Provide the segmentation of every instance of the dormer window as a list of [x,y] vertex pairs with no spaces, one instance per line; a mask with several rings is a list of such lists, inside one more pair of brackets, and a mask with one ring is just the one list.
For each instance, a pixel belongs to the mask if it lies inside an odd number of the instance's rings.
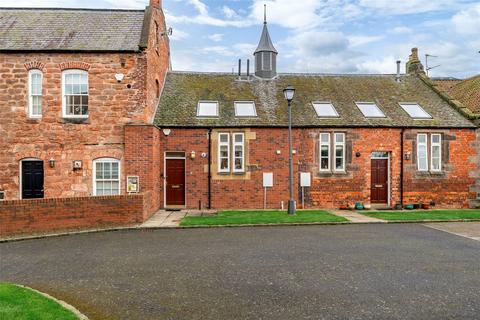
[[366,118],[386,118],[385,114],[382,112],[374,102],[356,102],[356,104],[359,109]]
[[63,93],[62,104],[62,112],[64,118],[88,118],[88,72],[83,70],[65,70],[62,75],[62,89]]
[[408,113],[411,118],[416,119],[432,119],[432,116],[423,109],[419,104],[415,103],[399,103],[403,110]]
[[339,115],[331,102],[313,102],[312,104],[316,113],[319,118],[335,118],[339,117]]
[[28,114],[29,118],[42,118],[42,82],[43,76],[42,71],[37,69],[33,69],[29,71],[29,82],[28,80],[29,91]]
[[235,116],[238,117],[257,117],[255,103],[252,101],[235,101],[234,104],[235,112]]
[[219,111],[219,106],[218,101],[201,101],[198,103],[197,110],[197,116],[200,117],[218,117]]

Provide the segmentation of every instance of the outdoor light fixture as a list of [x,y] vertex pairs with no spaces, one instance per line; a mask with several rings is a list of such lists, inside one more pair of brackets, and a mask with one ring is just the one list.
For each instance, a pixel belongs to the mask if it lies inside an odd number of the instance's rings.
[[191,151],[190,156],[190,157],[192,160],[195,159],[196,155],[196,152],[195,151]]
[[290,195],[288,203],[288,215],[296,215],[296,205],[295,201],[293,197],[293,163],[292,156],[293,152],[292,141],[292,124],[291,103],[295,94],[295,88],[290,85],[283,90],[284,96],[288,103],[289,128],[289,136],[288,134],[289,142],[289,193]]
[[290,103],[293,100],[295,92],[295,88],[293,86],[289,85],[283,91],[285,99]]
[[171,132],[171,130],[169,129],[163,129],[163,132],[165,136],[169,136]]
[[405,158],[406,160],[410,160],[411,157],[411,153],[410,152],[406,152],[405,154]]
[[50,168],[54,168],[55,166],[55,160],[52,158],[48,160],[48,163]]

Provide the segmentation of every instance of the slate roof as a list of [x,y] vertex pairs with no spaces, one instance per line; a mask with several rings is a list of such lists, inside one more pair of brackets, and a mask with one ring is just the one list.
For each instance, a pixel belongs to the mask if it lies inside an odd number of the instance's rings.
[[[296,89],[293,105],[293,126],[302,127],[428,127],[443,127],[447,128],[460,127],[471,128],[475,126],[452,107],[420,79],[416,76],[402,76],[400,84],[395,81],[395,75],[346,75],[280,74],[275,80],[265,80],[239,81],[233,74],[170,72],[167,77],[154,122],[158,127],[252,127],[259,126],[284,127],[288,125],[287,105],[282,92],[287,85],[293,85]],[[434,118],[431,120],[414,120],[399,106],[398,102],[417,102]],[[197,105],[199,100],[219,101],[219,118],[200,118],[196,116]],[[234,101],[251,100],[255,101],[258,116],[254,118],[235,118]],[[313,101],[331,101],[339,114],[340,118],[318,118],[311,103]],[[355,102],[376,102],[378,106],[387,116],[383,119],[373,119],[365,118],[355,104]]]
[[449,94],[454,99],[459,101],[474,114],[480,114],[480,75],[479,75],[463,80],[459,80],[455,82],[451,82],[449,86],[444,84],[445,80],[434,80],[434,83],[442,90]]
[[145,10],[110,10],[88,9],[54,9],[20,8],[0,8],[0,51],[12,50],[23,51],[138,51],[142,40],[142,31],[144,23]]
[[265,21],[263,28],[260,40],[259,39],[259,44],[257,48],[254,53],[262,52],[271,52],[278,53],[274,46],[268,31],[267,23]]

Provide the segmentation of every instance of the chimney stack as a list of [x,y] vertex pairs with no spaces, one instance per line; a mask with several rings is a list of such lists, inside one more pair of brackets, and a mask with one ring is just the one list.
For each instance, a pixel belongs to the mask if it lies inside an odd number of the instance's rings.
[[242,65],[242,61],[243,60],[239,59],[238,64],[238,76],[240,80],[241,77],[241,71]]
[[409,57],[409,60],[406,64],[406,73],[409,74],[424,74],[424,68],[421,62],[418,57],[418,48],[411,48],[411,53]]
[[160,2],[163,0],[150,0],[150,6],[157,8],[161,8],[162,3]]

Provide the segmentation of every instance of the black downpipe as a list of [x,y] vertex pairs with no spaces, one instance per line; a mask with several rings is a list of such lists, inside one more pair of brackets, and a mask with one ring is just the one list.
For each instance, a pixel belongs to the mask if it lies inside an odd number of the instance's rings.
[[208,209],[211,209],[211,148],[211,138],[212,130],[210,127],[208,130]]
[[405,129],[403,127],[401,130],[401,155],[400,153],[401,161],[400,181],[400,203],[403,210],[404,204],[403,198],[404,190],[404,133]]

